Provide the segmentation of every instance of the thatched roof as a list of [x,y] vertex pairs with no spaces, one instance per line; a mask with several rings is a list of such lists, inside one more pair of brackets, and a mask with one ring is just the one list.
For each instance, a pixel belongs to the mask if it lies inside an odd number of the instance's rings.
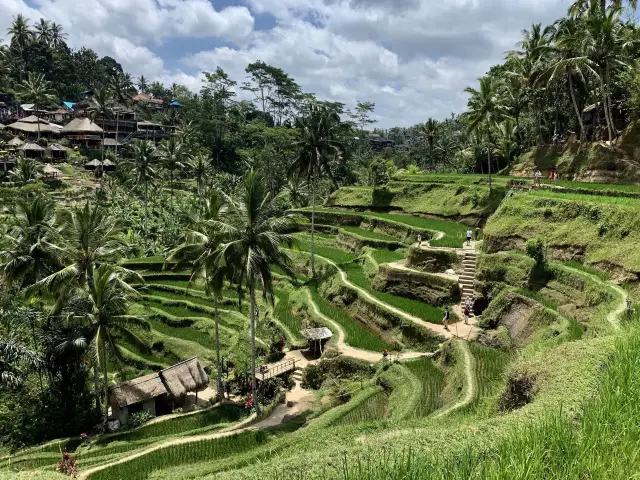
[[109,138],[105,138],[103,142],[103,144],[105,147],[116,146],[121,146],[122,144],[115,139]]
[[2,130],[6,128],[1,122],[0,125],[0,130]]
[[172,396],[179,397],[184,395],[188,392],[203,390],[209,385],[209,378],[196,356],[190,359],[163,370],[160,373],[167,390]]
[[102,163],[103,166],[106,167],[111,167],[115,166],[115,163],[107,159],[105,159]]
[[56,168],[51,165],[47,164],[48,165],[45,165],[43,169],[43,173],[48,176],[57,176],[62,175],[62,172]]
[[21,150],[26,151],[45,151],[45,149],[39,145],[34,143],[27,143],[22,146],[21,145]]
[[18,137],[14,137],[14,138],[8,141],[7,144],[7,145],[12,146],[20,146],[24,144],[24,141],[22,140]]
[[140,102],[152,103],[157,104],[164,104],[163,100],[159,98],[155,98],[145,93],[140,93],[131,98],[133,102],[133,103]]
[[83,118],[76,118],[68,124],[62,128],[61,133],[101,133],[104,131],[100,127],[84,116]]
[[86,167],[98,167],[102,164],[101,163],[99,160],[95,159],[91,161],[86,163],[85,166]]
[[38,132],[38,130],[42,133],[48,132],[51,133],[58,133],[61,131],[59,129],[49,123],[49,122],[34,115],[32,115],[11,124],[7,125],[7,128],[29,133],[34,133]]
[[53,143],[54,144],[49,144],[47,148],[48,151],[66,151],[66,149],[61,145]]
[[308,340],[315,341],[323,340],[328,339],[332,337],[332,332],[326,327],[320,327],[318,328],[309,328],[301,330],[302,336]]
[[116,401],[120,408],[151,399],[167,393],[166,389],[159,374],[155,373],[144,376],[122,383],[111,389],[111,399]]

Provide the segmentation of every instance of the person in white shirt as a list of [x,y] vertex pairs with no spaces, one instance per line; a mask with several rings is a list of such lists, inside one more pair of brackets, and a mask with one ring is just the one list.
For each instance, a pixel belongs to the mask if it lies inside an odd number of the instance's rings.
[[535,179],[535,185],[538,187],[540,187],[542,174],[538,168],[535,173],[534,175]]
[[471,230],[467,230],[466,236],[467,238],[467,245],[471,245],[470,244],[472,237],[473,232]]

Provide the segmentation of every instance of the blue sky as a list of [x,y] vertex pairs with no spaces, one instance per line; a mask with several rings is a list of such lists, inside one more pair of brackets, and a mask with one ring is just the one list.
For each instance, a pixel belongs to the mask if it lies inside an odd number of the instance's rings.
[[502,58],[505,51],[511,49],[520,38],[520,31],[535,22],[549,23],[563,15],[569,6],[568,0],[211,0],[36,0],[0,0],[0,33],[5,31],[14,15],[22,13],[34,22],[43,17],[61,24],[69,36],[71,48],[90,47],[100,54],[115,57],[129,73],[168,83],[181,83],[196,91],[201,87],[201,71],[213,71],[219,65],[236,81],[243,82],[245,65],[259,59],[284,69],[308,92],[314,92],[322,99],[345,102],[351,108],[358,100],[375,102],[377,127],[408,126],[432,117],[443,118],[464,109],[467,100],[463,90]]

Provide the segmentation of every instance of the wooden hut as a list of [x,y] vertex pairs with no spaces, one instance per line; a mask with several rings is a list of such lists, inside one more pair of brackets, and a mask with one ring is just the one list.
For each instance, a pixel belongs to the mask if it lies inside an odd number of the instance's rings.
[[10,124],[5,127],[15,134],[19,133],[28,138],[35,139],[39,133],[41,137],[47,137],[58,136],[60,133],[60,129],[47,121],[34,115],[32,115]]
[[25,158],[43,158],[45,151],[45,149],[39,145],[35,143],[26,143],[20,147],[22,154]]
[[65,161],[67,158],[67,150],[62,145],[56,144],[51,144],[45,149],[53,161]]
[[103,130],[88,118],[76,118],[61,129],[61,133],[65,139],[66,137],[72,145],[84,146],[87,148],[100,148],[102,139]]
[[62,172],[56,168],[49,164],[48,164],[44,166],[43,170],[43,174],[45,178],[57,178],[62,175]]
[[12,148],[17,148],[21,147],[25,143],[23,140],[16,136],[7,142],[7,146],[11,147]]
[[201,391],[209,386],[209,377],[196,357],[194,357],[155,373],[151,374],[128,381],[111,388],[109,398],[109,404],[112,409],[112,416],[119,420],[121,424],[126,424],[129,415],[136,412],[145,411],[155,416],[171,412],[171,407],[177,404],[182,405],[187,393]]
[[314,351],[318,350],[322,354],[323,346],[332,336],[332,332],[326,327],[319,327],[317,328],[309,328],[301,330],[301,335],[307,340],[309,345],[309,349]]

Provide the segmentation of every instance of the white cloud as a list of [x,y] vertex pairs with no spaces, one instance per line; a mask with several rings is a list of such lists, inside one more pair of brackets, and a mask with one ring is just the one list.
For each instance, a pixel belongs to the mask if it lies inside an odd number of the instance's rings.
[[[83,0],[81,9],[76,0],[36,0],[37,10],[28,7],[23,0],[0,0],[3,14],[0,19],[0,31],[5,30],[14,14],[23,13],[35,21],[42,15],[61,24],[69,34],[71,47],[87,46],[95,49],[99,54],[112,56],[133,74],[164,81],[182,83],[195,90],[201,85],[201,75],[194,76],[182,71],[213,71],[219,65],[239,83],[245,79],[244,69],[249,62],[261,60],[284,69],[308,92],[316,93],[319,98],[343,102],[352,108],[357,100],[376,102],[376,115],[381,126],[408,125],[424,121],[430,116],[442,118],[465,107],[466,99],[463,90],[502,58],[504,51],[513,47],[520,36],[520,30],[538,22],[548,23],[564,14],[570,0],[334,0],[237,0],[238,5],[215,10],[211,0]],[[169,49],[173,39],[208,37],[236,44],[185,55],[182,64],[168,66],[152,49],[164,42]],[[276,26],[268,31],[255,30],[253,14],[271,14],[276,20]]]

